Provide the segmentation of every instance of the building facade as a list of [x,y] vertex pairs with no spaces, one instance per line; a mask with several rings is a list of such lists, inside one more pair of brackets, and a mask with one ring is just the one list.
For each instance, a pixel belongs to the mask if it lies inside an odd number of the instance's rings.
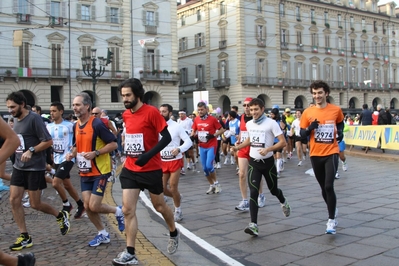
[[231,105],[239,105],[244,98],[249,96],[262,98],[268,108],[276,104],[281,107],[306,108],[313,101],[308,86],[313,80],[324,79],[331,87],[330,101],[350,113],[359,111],[364,103],[373,106],[381,104],[392,109],[399,109],[398,56],[398,39],[399,21],[396,17],[396,4],[392,2],[378,7],[378,0],[359,0],[355,1],[337,0],[303,1],[269,0],[210,0],[206,1],[182,1],[178,7],[179,66],[181,74],[179,90],[180,106],[190,111],[194,109],[192,95],[194,91],[209,90],[209,103],[225,112],[229,110]]
[[[120,82],[130,77],[143,78],[140,74],[140,70],[177,69],[177,57],[172,55],[177,53],[177,46],[173,40],[177,39],[176,30],[176,4],[173,0],[155,4],[150,1],[94,0],[80,0],[76,1],[64,0],[10,0],[0,2],[0,21],[1,33],[0,44],[3,50],[3,57],[0,63],[0,91],[4,98],[12,91],[22,91],[27,98],[29,105],[39,105],[48,110],[52,101],[61,101],[67,109],[71,109],[73,97],[81,91],[88,92],[98,107],[110,110],[124,110],[117,87]],[[175,107],[178,108],[178,92],[177,83],[171,78],[154,78],[142,79],[146,92],[145,100],[156,105],[160,99],[168,99],[170,103],[176,102]],[[158,15],[159,9],[168,14],[161,23]],[[93,78],[92,71],[95,67],[97,75],[104,67],[103,75]],[[0,104],[0,112],[7,111],[5,104]],[[83,68],[82,63],[87,63],[86,74]],[[146,40],[144,47],[138,40]],[[105,66],[108,57],[112,61]]]

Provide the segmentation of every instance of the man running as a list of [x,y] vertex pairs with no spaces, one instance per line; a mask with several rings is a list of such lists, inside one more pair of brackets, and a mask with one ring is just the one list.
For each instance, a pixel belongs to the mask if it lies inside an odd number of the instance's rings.
[[308,139],[306,138],[302,138],[300,132],[300,121],[302,114],[303,110],[298,110],[297,109],[295,114],[296,118],[292,123],[291,132],[294,137],[295,143],[295,148],[297,152],[297,156],[299,161],[297,165],[300,166],[302,165],[302,162],[306,160],[307,151]]
[[[181,195],[178,189],[178,184],[180,176],[180,171],[182,164],[182,153],[186,152],[192,146],[192,142],[189,136],[183,128],[176,122],[171,119],[173,108],[170,104],[162,104],[159,111],[167,123],[169,133],[170,133],[172,140],[161,152],[162,167],[163,175],[163,184],[164,196],[172,197],[175,208],[174,217],[175,222],[180,222],[183,218],[182,211],[180,206],[181,202]],[[169,181],[169,188],[168,189],[168,183]]]
[[67,156],[67,160],[70,161],[75,157],[79,170],[79,174],[81,177],[81,185],[82,195],[86,212],[90,220],[99,232],[90,243],[89,241],[89,246],[93,247],[98,246],[103,243],[110,243],[110,236],[101,220],[100,213],[115,214],[120,232],[124,231],[124,219],[121,207],[110,206],[102,203],[107,181],[111,171],[111,163],[109,153],[117,148],[116,138],[104,124],[101,120],[91,115],[92,102],[90,96],[86,93],[82,92],[75,97],[73,101],[73,110],[78,120],[74,126],[74,140],[75,146],[72,151]]
[[46,188],[45,172],[46,166],[46,149],[52,146],[53,142],[40,116],[26,109],[26,99],[21,92],[13,92],[7,96],[6,102],[9,112],[15,119],[13,128],[20,140],[20,144],[15,153],[15,161],[11,178],[10,187],[10,201],[14,219],[20,231],[20,235],[14,244],[10,246],[10,249],[16,251],[33,246],[32,238],[29,234],[26,226],[24,209],[21,202],[25,190],[29,191],[28,192],[32,208],[54,216],[57,219],[62,235],[68,234],[70,228],[69,217],[69,213],[63,210],[58,211],[48,204],[41,201],[41,190]]
[[337,224],[336,217],[337,213],[336,206],[336,195],[334,189],[334,181],[338,166],[339,150],[338,144],[343,138],[344,120],[344,116],[340,107],[327,102],[327,98],[331,92],[328,84],[322,81],[315,81],[310,86],[310,90],[315,103],[315,107],[305,109],[302,115],[300,123],[301,133],[301,138],[306,138],[310,135],[309,145],[310,143],[310,158],[315,176],[321,188],[323,198],[327,205],[328,213],[329,218],[327,222],[326,234],[335,234]]
[[[165,202],[163,193],[162,172],[162,163],[160,153],[172,140],[165,121],[157,109],[142,102],[145,92],[141,82],[137,79],[134,78],[123,81],[119,86],[120,91],[126,111],[122,114],[126,127],[124,149],[127,156],[124,166],[120,175],[120,179],[122,190],[123,211],[125,215],[126,223],[126,249],[123,251],[112,261],[113,265],[123,265],[138,264],[138,260],[135,254],[135,244],[138,227],[136,212],[136,207],[138,200],[140,191],[146,189],[150,192],[150,197],[153,205],[156,210],[161,213],[169,229],[169,239],[167,248],[167,252],[171,254],[175,253],[178,248],[180,234],[175,225],[173,212]],[[163,137],[159,140],[160,135]]]
[[[185,111],[184,110],[180,110],[182,111],[179,111],[179,118],[177,122],[178,123],[181,125],[186,132],[188,136],[190,136],[193,122],[192,119],[188,118]],[[190,170],[191,170],[192,167],[194,171],[195,169],[196,171],[196,167],[194,155],[194,147],[193,145],[185,152],[185,156],[187,163],[187,169]],[[190,161],[191,159],[191,163]]]
[[53,157],[56,171],[51,183],[58,193],[63,203],[63,209],[69,213],[70,213],[73,207],[67,198],[66,191],[68,191],[69,195],[75,200],[78,207],[74,217],[76,219],[81,217],[85,210],[83,203],[79,196],[77,191],[74,187],[70,180],[70,170],[72,169],[75,160],[69,161],[66,160],[66,155],[73,149],[73,124],[63,119],[64,107],[62,103],[58,102],[53,102],[50,107],[50,113],[53,123],[47,124],[47,128],[53,140]]
[[197,134],[199,142],[200,154],[201,163],[206,177],[207,177],[210,186],[206,193],[207,194],[220,193],[222,189],[217,179],[215,170],[213,164],[217,147],[217,141],[216,137],[223,133],[224,130],[218,120],[214,117],[208,114],[208,108],[204,102],[199,102],[197,105],[198,117],[195,118],[193,125],[193,130],[191,134],[192,139]]
[[[259,208],[257,202],[262,175],[265,177],[267,185],[270,191],[279,201],[284,215],[289,217],[291,209],[282,191],[278,187],[277,170],[274,162],[273,151],[282,149],[286,144],[285,138],[279,125],[274,120],[267,118],[264,112],[265,108],[264,103],[260,98],[254,98],[249,103],[250,109],[253,119],[247,122],[246,126],[250,136],[242,143],[232,148],[235,150],[239,150],[250,145],[250,155],[248,177],[248,185],[250,189],[250,209],[251,223],[245,228],[244,232],[254,236],[258,236],[258,230],[257,221]],[[278,142],[274,144],[274,138],[278,138]]]

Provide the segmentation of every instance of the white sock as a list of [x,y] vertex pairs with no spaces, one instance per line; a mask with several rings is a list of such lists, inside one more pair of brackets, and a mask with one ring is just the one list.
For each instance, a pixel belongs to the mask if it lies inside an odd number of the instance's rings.
[[123,215],[122,209],[118,207],[116,207],[116,209],[115,216],[119,216]]
[[181,207],[175,207],[175,212],[181,212]]
[[218,181],[216,181],[215,180],[214,185],[217,185],[218,183]]
[[50,172],[53,176],[55,173],[55,169],[52,168],[50,171]]
[[105,236],[108,235],[107,231],[104,229],[100,231],[99,230],[98,235],[100,235],[100,234]]
[[68,201],[64,203],[63,202],[63,206],[70,206],[70,202]]

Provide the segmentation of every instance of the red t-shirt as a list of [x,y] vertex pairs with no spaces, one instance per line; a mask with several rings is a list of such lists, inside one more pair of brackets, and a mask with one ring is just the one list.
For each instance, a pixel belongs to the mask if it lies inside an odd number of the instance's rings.
[[199,146],[204,148],[217,147],[217,138],[213,138],[208,141],[205,138],[207,134],[215,134],[215,132],[221,128],[221,125],[218,120],[214,117],[210,115],[208,115],[208,117],[204,120],[202,120],[198,115],[195,119],[193,123],[192,129],[196,132],[197,132],[199,142]]
[[162,162],[160,157],[160,153],[158,153],[148,161],[148,163],[142,167],[135,164],[135,162],[140,155],[150,150],[158,143],[160,135],[159,135],[167,125],[165,120],[156,108],[146,104],[142,104],[144,105],[133,114],[130,109],[125,111],[123,114],[123,118],[126,127],[124,151],[126,152],[127,156],[125,166],[128,170],[138,172],[147,172],[162,169]]
[[[240,133],[241,137],[239,141],[241,143],[245,141],[245,139],[249,137],[249,134],[246,127],[245,114],[243,114],[241,115],[240,128]],[[238,151],[237,156],[240,158],[245,158],[249,159],[249,156],[250,146],[246,146],[248,147],[243,148]]]

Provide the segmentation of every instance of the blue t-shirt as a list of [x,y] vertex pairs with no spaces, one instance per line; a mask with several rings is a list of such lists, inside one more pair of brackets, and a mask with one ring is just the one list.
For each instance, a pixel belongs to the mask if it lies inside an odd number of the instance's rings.
[[240,131],[240,121],[237,119],[233,119],[235,120],[229,121],[229,129],[231,133],[230,143],[234,145],[237,140],[236,135],[239,135]]

